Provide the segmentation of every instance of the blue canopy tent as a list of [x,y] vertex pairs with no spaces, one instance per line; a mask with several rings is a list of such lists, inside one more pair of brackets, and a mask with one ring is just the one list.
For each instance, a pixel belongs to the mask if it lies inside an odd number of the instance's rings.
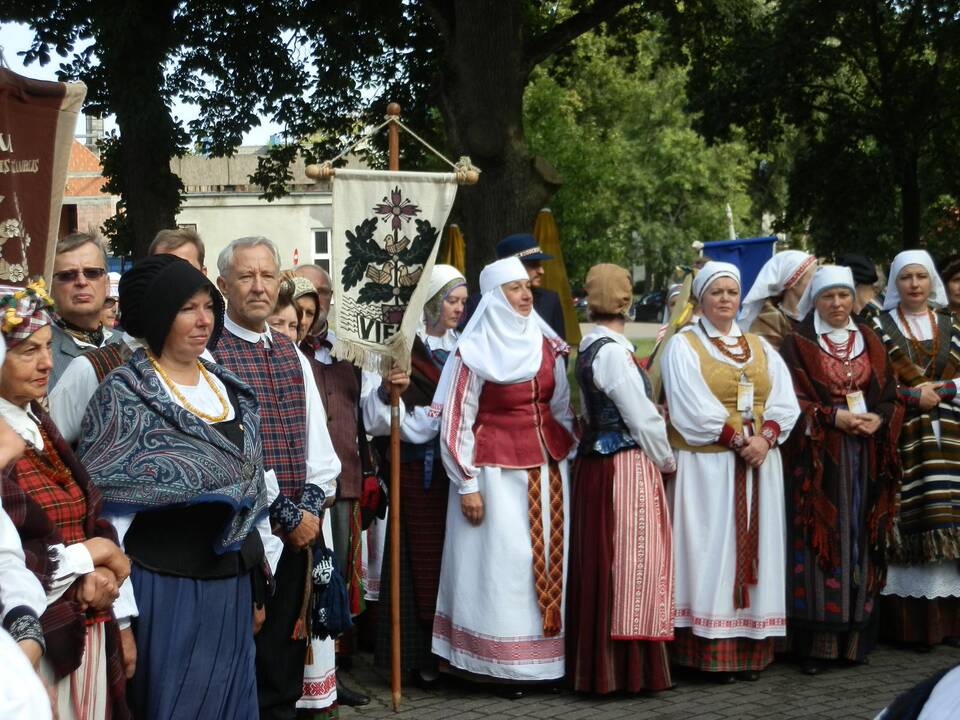
[[704,243],[703,253],[714,260],[732,263],[740,269],[742,294],[746,295],[752,286],[761,268],[774,254],[775,243],[778,241],[776,236],[760,237],[708,242]]

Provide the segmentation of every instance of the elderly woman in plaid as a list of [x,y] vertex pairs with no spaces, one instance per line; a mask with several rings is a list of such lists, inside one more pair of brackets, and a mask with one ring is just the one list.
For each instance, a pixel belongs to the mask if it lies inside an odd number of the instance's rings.
[[111,606],[129,572],[129,563],[116,543],[116,534],[111,524],[99,519],[102,501],[84,469],[38,402],[47,391],[52,364],[50,303],[40,283],[23,289],[10,288],[1,296],[3,340],[7,351],[0,383],[0,415],[26,443],[27,451],[8,471],[3,481],[3,505],[19,534],[27,564],[45,588],[48,606],[41,618],[46,651],[40,662],[40,674],[53,685],[59,718],[125,718],[130,716],[125,699],[123,664],[120,651],[119,633]]

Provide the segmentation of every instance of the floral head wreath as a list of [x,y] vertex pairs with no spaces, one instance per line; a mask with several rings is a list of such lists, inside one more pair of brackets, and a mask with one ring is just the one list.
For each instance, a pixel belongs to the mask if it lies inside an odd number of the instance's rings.
[[0,325],[8,348],[15,345],[52,321],[50,314],[53,303],[46,291],[45,281],[39,277],[22,289],[6,288],[0,296],[0,312],[2,312],[2,325]]

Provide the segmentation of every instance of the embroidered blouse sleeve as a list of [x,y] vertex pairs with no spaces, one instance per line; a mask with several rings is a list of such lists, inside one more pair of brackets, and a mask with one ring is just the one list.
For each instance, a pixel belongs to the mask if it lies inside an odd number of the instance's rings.
[[475,441],[473,428],[478,409],[479,397],[484,382],[466,367],[458,354],[447,361],[455,363],[452,369],[452,378],[440,420],[441,451],[444,467],[450,479],[458,488],[460,495],[479,491],[477,478],[480,470],[473,464]]
[[665,349],[662,370],[670,422],[689,444],[697,446],[715,444],[720,437],[729,416],[728,412],[711,391],[703,377],[698,357],[685,336],[692,330],[672,336]]
[[784,442],[790,434],[800,414],[800,410],[790,373],[785,363],[778,352],[767,342],[761,338],[761,343],[766,354],[768,373],[772,386],[764,408],[764,424],[775,422],[779,429],[778,442]]
[[642,377],[635,366],[629,351],[621,345],[611,342],[601,348],[592,362],[593,376],[596,384],[615,404],[635,440],[640,443],[643,450],[661,470],[672,471],[675,467],[673,453],[667,437],[665,422],[654,404],[647,397]]
[[89,360],[81,356],[70,362],[60,379],[50,392],[48,399],[50,414],[61,434],[68,443],[75,443],[80,435],[82,420],[88,404],[98,386],[95,370]]

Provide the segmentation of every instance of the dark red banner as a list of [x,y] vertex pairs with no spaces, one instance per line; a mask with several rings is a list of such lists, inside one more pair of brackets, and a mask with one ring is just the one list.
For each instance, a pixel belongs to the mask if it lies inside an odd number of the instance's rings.
[[0,67],[0,284],[24,285],[31,278],[42,276],[50,278],[70,151],[78,114],[87,88],[81,83],[62,83],[29,79]]

